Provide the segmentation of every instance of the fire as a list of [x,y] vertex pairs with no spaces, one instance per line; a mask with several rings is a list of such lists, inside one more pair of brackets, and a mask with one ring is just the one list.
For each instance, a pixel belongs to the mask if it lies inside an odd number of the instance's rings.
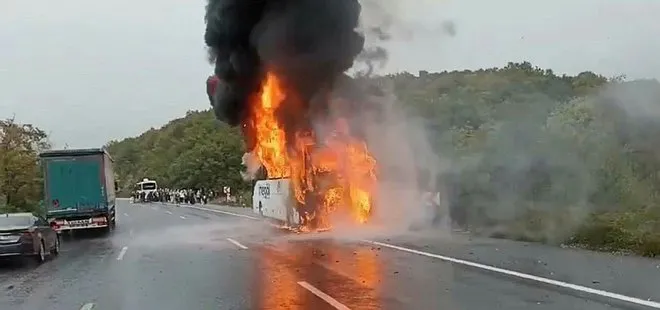
[[[254,152],[266,170],[269,178],[290,178],[297,203],[297,208],[302,217],[303,224],[308,228],[322,229],[331,227],[330,216],[335,215],[349,216],[359,223],[364,223],[368,220],[372,207],[376,181],[376,161],[370,153],[365,142],[352,135],[346,119],[340,118],[334,119],[331,123],[331,134],[319,138],[312,129],[301,129],[288,137],[285,130],[277,117],[278,109],[284,105],[298,104],[287,98],[295,98],[295,94],[288,94],[283,84],[274,73],[270,72],[266,76],[259,95],[253,103],[250,117],[255,143]],[[305,117],[305,111],[296,111],[296,117]],[[286,106],[287,110],[298,106]]]
[[277,79],[274,75],[268,74],[258,101],[259,105],[255,105],[254,113],[252,119],[255,130],[257,145],[255,149],[256,154],[266,169],[270,178],[282,178],[290,176],[289,161],[286,153],[285,132],[280,126],[276,118],[275,113],[286,97]]

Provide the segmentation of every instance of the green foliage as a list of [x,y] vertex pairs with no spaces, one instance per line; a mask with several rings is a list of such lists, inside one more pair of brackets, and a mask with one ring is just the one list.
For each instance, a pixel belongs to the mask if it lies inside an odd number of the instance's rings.
[[[660,85],[657,81],[626,81],[621,77],[608,78],[586,71],[575,76],[559,75],[524,62],[508,64],[502,68],[434,73],[422,71],[418,76],[403,73],[375,78],[377,82],[389,83],[410,115],[424,118],[436,153],[452,164],[443,174],[443,183],[453,190],[448,195],[452,206],[459,210],[461,221],[474,232],[522,240],[531,240],[555,243],[568,242],[604,249],[625,249],[644,255],[658,255],[660,251],[660,179],[660,148],[656,142],[659,135]],[[175,120],[160,129],[151,129],[140,136],[110,143],[109,149],[116,161],[116,170],[123,189],[145,177],[152,178],[169,187],[207,187],[217,189],[227,185],[242,191],[249,190],[249,185],[242,181],[239,174],[243,146],[239,131],[216,122],[209,111],[187,113],[185,118]]]
[[241,163],[243,152],[243,141],[237,129],[231,128],[215,119],[211,111],[191,111],[183,118],[172,121],[160,129],[152,129],[144,133],[139,137],[110,142],[107,146],[115,162],[115,170],[122,193],[126,194],[132,190],[134,184],[144,178],[156,179],[161,187],[178,188],[208,188],[220,191],[223,186],[229,186],[236,191],[250,186],[240,177]]
[[450,199],[462,214],[463,221],[473,232],[500,237],[556,243],[569,242],[601,249],[624,249],[645,255],[660,255],[660,219],[658,187],[660,149],[654,140],[660,133],[660,122],[656,121],[660,107],[660,84],[656,81],[640,81],[626,82],[619,78],[610,79],[588,72],[573,76],[556,76],[552,71],[535,68],[528,63],[509,64],[505,68],[431,74],[422,71],[418,77],[406,73],[385,77],[394,81],[395,92],[412,113],[426,117],[432,123],[435,151],[453,164],[443,178],[456,190]]
[[10,212],[21,211],[40,212],[39,202],[42,198],[43,191],[41,171],[38,160],[39,151],[49,148],[47,137],[44,131],[31,125],[18,123],[11,119],[0,120],[0,212]]

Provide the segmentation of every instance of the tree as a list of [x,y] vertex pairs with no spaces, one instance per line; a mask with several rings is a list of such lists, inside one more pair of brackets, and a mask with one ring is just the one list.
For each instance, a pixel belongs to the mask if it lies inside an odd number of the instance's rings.
[[229,186],[236,190],[245,189],[249,184],[243,181],[240,174],[242,169],[241,160],[243,152],[243,141],[237,129],[228,126],[217,121],[211,111],[189,111],[186,117],[172,121],[161,128],[150,130],[138,137],[108,143],[108,148],[115,161],[115,169],[119,177],[121,188],[132,189],[132,185],[144,178],[156,179],[162,187],[179,188],[205,188],[219,191],[224,186]]
[[50,147],[46,133],[40,129],[28,124],[20,124],[11,119],[0,121],[0,204],[5,210],[38,211],[38,203],[42,196],[42,178],[38,158],[39,152]]

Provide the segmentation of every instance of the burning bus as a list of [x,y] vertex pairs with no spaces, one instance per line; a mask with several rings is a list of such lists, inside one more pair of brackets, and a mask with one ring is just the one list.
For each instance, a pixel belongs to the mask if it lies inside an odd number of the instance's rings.
[[[290,227],[306,230],[324,230],[331,227],[330,217],[348,217],[359,223],[366,222],[371,212],[376,181],[375,169],[376,165],[375,159],[371,156],[364,142],[350,135],[349,124],[340,118],[333,121],[331,128],[322,140],[317,139],[314,132],[302,130],[289,137],[282,128],[276,114],[281,104],[285,104],[284,89],[274,74],[268,74],[261,90],[252,105],[249,117],[242,125],[243,132],[246,138],[249,152],[244,155],[243,162],[248,171],[243,177],[253,180],[253,208],[254,212],[279,221]],[[207,79],[207,91],[211,101],[217,88],[222,82],[217,77],[212,76]],[[293,143],[289,142],[286,138],[293,138]]]
[[[256,210],[268,216],[312,230],[328,229],[336,217],[348,218],[357,223],[365,223],[371,214],[376,186],[376,161],[366,144],[364,124],[359,117],[364,102],[347,94],[338,95],[340,81],[353,81],[345,73],[364,48],[365,38],[358,30],[361,7],[358,0],[339,0],[327,1],[307,0],[285,1],[277,0],[255,1],[229,0],[209,0],[206,10],[206,31],[204,36],[211,62],[215,65],[214,72],[206,81],[207,95],[217,118],[227,124],[241,128],[249,156],[248,171],[254,173],[260,166],[264,174],[255,184]],[[278,203],[272,202],[282,192]]]

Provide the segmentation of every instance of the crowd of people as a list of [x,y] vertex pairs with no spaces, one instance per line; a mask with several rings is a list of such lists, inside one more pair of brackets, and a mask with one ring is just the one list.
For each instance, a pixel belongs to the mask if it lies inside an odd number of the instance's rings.
[[182,203],[189,204],[206,204],[216,198],[216,194],[213,190],[203,189],[173,189],[161,188],[154,191],[134,191],[131,196],[132,201],[137,202],[156,202],[180,204]]

